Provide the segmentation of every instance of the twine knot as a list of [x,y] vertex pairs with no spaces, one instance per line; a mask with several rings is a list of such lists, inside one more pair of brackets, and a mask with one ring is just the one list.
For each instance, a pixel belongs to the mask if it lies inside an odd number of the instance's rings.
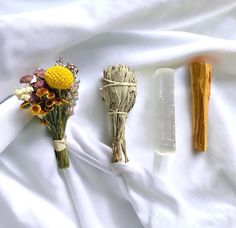
[[59,140],[53,140],[53,146],[55,151],[57,152],[64,151],[62,150],[66,149],[66,144],[67,146],[66,142],[65,137],[63,139]]
[[102,80],[107,82],[109,83],[105,85],[100,88],[100,90],[102,90],[108,87],[115,86],[122,86],[135,87],[136,89],[136,83],[126,82],[120,82],[112,80],[110,80],[106,78],[102,78]]

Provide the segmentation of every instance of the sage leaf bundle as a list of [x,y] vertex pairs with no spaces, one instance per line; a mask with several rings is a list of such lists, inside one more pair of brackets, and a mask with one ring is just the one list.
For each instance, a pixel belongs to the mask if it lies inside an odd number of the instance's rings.
[[124,65],[114,65],[106,68],[103,72],[103,77],[101,81],[101,89],[100,87],[101,96],[104,102],[110,116],[111,127],[112,135],[112,162],[116,162],[121,161],[128,162],[128,158],[126,149],[125,132],[125,126],[127,115],[133,107],[135,103],[136,99],[136,79],[134,74],[132,70],[128,66]]

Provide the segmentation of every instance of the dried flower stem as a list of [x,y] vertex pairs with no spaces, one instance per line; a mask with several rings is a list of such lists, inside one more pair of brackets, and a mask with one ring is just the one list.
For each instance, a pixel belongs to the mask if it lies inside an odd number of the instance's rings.
[[[65,111],[67,111],[67,107],[65,105],[61,106],[56,106],[52,111],[47,114],[45,118],[48,122],[46,126],[47,126],[51,133],[53,138],[53,140],[60,140],[64,139],[65,135],[66,124],[69,117],[68,113]],[[55,153],[59,169],[60,168],[68,168],[70,163],[69,162],[68,154],[67,152],[67,148],[64,149],[60,151],[56,151],[55,149]],[[63,90],[58,90],[58,96],[61,100],[65,98],[65,95]]]

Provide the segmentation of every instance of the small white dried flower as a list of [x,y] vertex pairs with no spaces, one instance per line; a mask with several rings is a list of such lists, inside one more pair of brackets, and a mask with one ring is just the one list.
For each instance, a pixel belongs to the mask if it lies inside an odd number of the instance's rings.
[[24,93],[28,93],[26,94],[33,92],[34,91],[33,87],[29,86],[26,86],[24,89]]
[[30,95],[32,91],[33,92],[34,91],[33,87],[29,86],[27,86],[25,87],[20,89],[16,89],[15,92],[15,94],[19,100],[23,100],[25,101],[30,99]]
[[19,100],[21,100],[21,97],[20,99],[21,95],[25,92],[22,91],[22,89],[16,89],[14,94],[16,95]]

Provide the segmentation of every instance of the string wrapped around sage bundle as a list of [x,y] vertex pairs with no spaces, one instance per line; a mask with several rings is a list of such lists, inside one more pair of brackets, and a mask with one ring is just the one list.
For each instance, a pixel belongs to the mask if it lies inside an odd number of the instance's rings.
[[133,107],[135,103],[136,97],[136,79],[134,74],[132,70],[128,66],[124,65],[114,65],[106,68],[103,73],[103,77],[101,81],[101,89],[100,87],[101,96],[104,102],[110,116],[111,127],[112,135],[112,162],[124,161],[128,163],[128,158],[126,150],[125,131],[125,124],[127,115]]
[[42,125],[45,125],[51,134],[53,139],[53,144],[57,161],[58,167],[63,169],[69,167],[69,161],[65,136],[66,125],[68,119],[73,113],[74,107],[78,98],[79,81],[76,80],[76,74],[78,73],[78,69],[71,63],[64,64],[60,58],[55,65],[45,70],[40,68],[35,70],[32,74],[26,75],[21,78],[19,82],[27,84],[26,86],[15,91],[15,95],[24,102],[19,106],[23,109],[29,109],[32,115],[38,117]]

